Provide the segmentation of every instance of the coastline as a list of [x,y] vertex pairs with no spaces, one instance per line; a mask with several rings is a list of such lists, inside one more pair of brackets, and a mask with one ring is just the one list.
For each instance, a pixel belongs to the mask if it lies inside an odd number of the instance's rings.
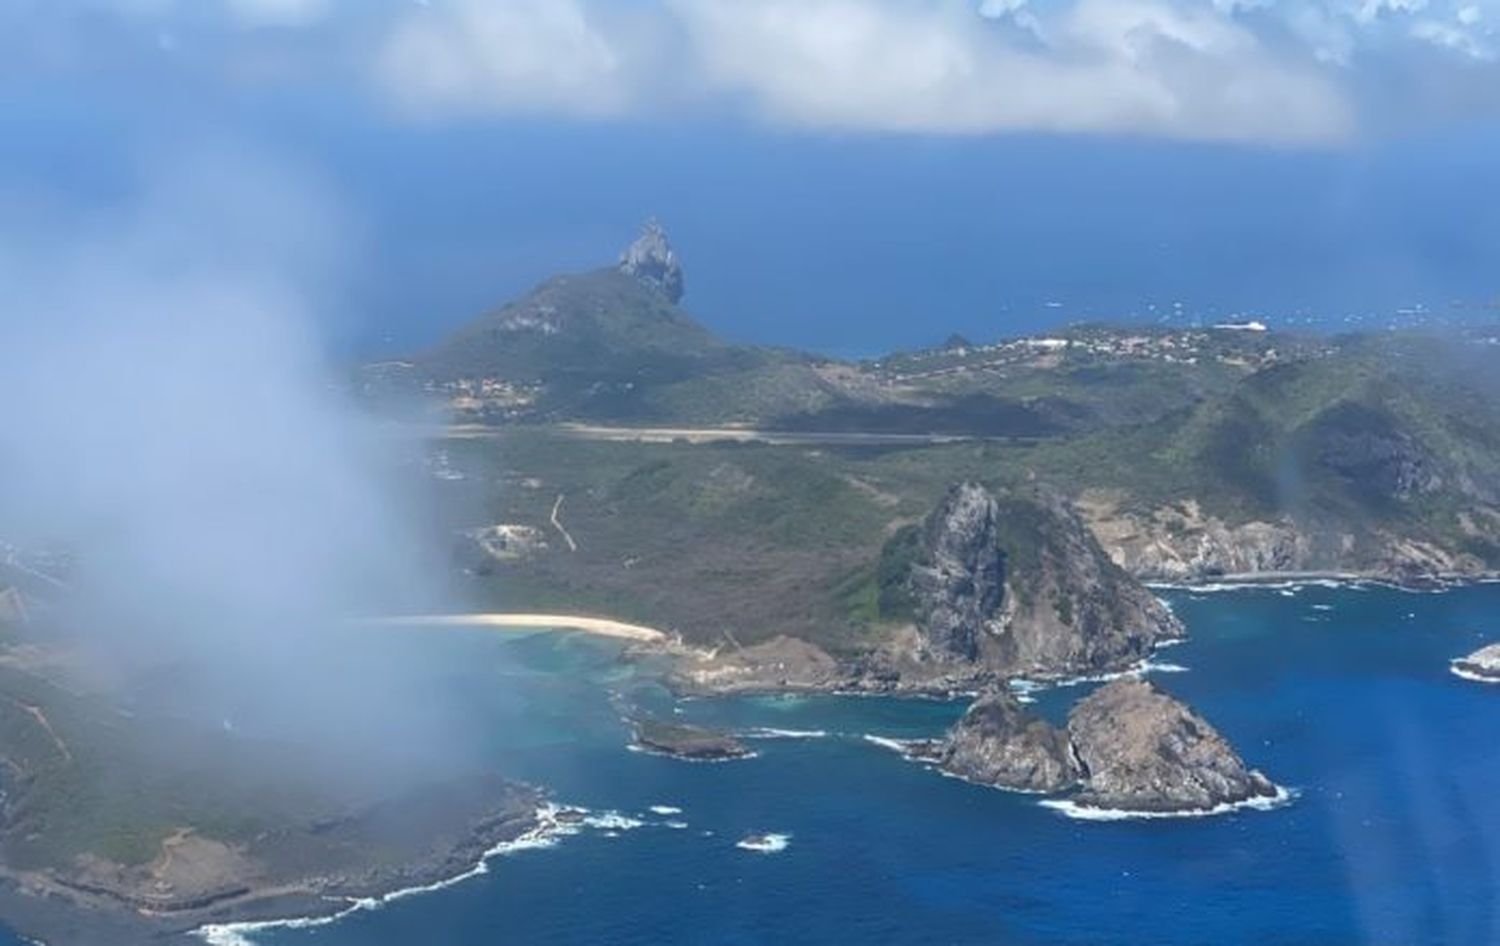
[[[254,946],[253,934],[280,929],[311,929],[333,924],[357,913],[376,910],[405,899],[441,891],[489,873],[491,861],[525,851],[551,849],[564,838],[578,835],[586,828],[602,831],[608,836],[646,826],[648,822],[611,810],[595,812],[583,807],[547,802],[536,807],[532,827],[519,835],[487,847],[467,869],[433,881],[360,897],[345,898],[340,909],[331,912],[232,922],[200,924],[185,932],[210,946]],[[649,809],[655,815],[681,815],[681,809],[657,804]],[[670,828],[687,827],[681,822],[665,821],[656,824]]]
[[1232,803],[1223,803],[1210,808],[1166,810],[1139,810],[1099,808],[1064,799],[1048,799],[1037,802],[1041,806],[1073,820],[1099,822],[1112,822],[1138,820],[1162,820],[1213,817],[1245,811],[1272,811],[1289,805],[1298,797],[1299,791],[1275,785],[1275,795],[1255,797]]
[[1211,593],[1255,588],[1273,590],[1307,587],[1347,588],[1365,586],[1384,587],[1412,593],[1433,593],[1471,585],[1500,583],[1500,572],[1446,573],[1441,572],[1422,575],[1400,576],[1382,572],[1359,572],[1328,570],[1232,573],[1183,579],[1145,578],[1140,579],[1145,586],[1153,590]]
[[1455,676],[1467,681],[1493,685],[1500,685],[1500,675],[1490,675],[1467,669],[1468,661],[1460,659],[1450,662],[1450,672]]
[[462,872],[426,883],[361,897],[347,897],[341,909],[330,912],[271,919],[207,923],[196,926],[188,932],[210,946],[252,946],[251,934],[279,929],[310,929],[332,924],[356,913],[377,909],[406,898],[439,891],[488,873],[490,861],[497,857],[528,850],[543,849],[553,846],[559,837],[577,832],[579,822],[564,822],[560,817],[565,811],[584,811],[546,802],[535,811],[533,826],[512,839],[498,841],[484,850],[474,864]]
[[392,627],[486,628],[535,632],[570,631],[636,643],[663,644],[670,642],[673,638],[658,629],[605,618],[568,614],[510,613],[474,613],[445,615],[418,615],[406,617],[385,617],[362,620],[361,624]]
[[[518,783],[495,783],[523,795],[495,808],[471,811],[465,803],[485,795],[443,797],[444,812],[454,823],[429,844],[389,863],[364,857],[357,847],[335,864],[319,860],[322,853],[305,848],[301,833],[288,835],[294,850],[260,860],[265,854],[253,850],[254,870],[224,880],[221,888],[192,893],[177,902],[128,888],[116,888],[49,870],[0,871],[0,901],[4,904],[8,928],[17,935],[55,946],[75,942],[107,942],[113,946],[184,941],[201,929],[249,930],[293,922],[300,926],[316,925],[411,894],[436,889],[474,875],[484,860],[511,849],[525,849],[547,834],[561,809],[544,802],[540,792]],[[216,943],[244,943],[223,933]],[[488,784],[473,791],[488,792]]]

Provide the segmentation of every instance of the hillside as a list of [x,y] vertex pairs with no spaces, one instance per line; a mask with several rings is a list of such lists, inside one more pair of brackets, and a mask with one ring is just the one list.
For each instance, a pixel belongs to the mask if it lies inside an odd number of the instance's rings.
[[[1136,578],[1188,580],[1228,575],[1332,570],[1411,580],[1500,569],[1500,391],[1488,367],[1496,334],[1482,330],[1327,337],[1291,335],[1248,324],[1193,329],[1081,324],[1036,337],[978,343],[955,337],[942,347],[853,363],[722,341],[678,306],[685,283],[679,261],[660,227],[650,227],[612,269],[556,279],[480,320],[411,362],[456,420],[489,424],[484,436],[443,442],[438,505],[460,548],[461,588],[483,606],[578,607],[678,629],[691,639],[751,642],[786,633],[843,651],[864,649],[890,632],[870,577],[890,539],[924,518],[956,482],[974,481],[1001,494],[1040,483],[1075,505],[1108,556]],[[713,428],[805,432],[785,445],[713,443]],[[706,428],[681,442],[633,442],[628,427]],[[601,438],[558,424],[571,420],[628,428]],[[493,535],[528,536],[498,553]],[[890,434],[934,435],[923,441],[880,440]]]

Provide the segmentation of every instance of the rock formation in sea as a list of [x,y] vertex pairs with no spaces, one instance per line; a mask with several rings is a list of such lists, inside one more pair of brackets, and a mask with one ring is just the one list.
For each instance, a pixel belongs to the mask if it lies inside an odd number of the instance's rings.
[[1185,813],[1217,810],[1256,799],[1275,799],[1279,790],[1261,773],[1249,768],[1219,732],[1189,708],[1143,679],[1125,678],[1103,686],[1074,707],[1064,730],[1028,712],[1010,692],[996,689],[979,697],[942,740],[907,745],[908,754],[970,781],[1009,790],[1055,793],[1076,792],[1071,801],[1076,806],[1136,813]]
[[700,727],[654,720],[639,720],[634,725],[634,745],[641,749],[692,761],[722,761],[747,757],[753,754],[743,743],[731,736]]
[[659,292],[674,304],[680,301],[684,293],[684,276],[679,260],[659,222],[653,219],[646,224],[641,234],[622,254],[619,261],[620,271],[635,278]]
[[1453,662],[1453,669],[1455,673],[1466,678],[1487,682],[1500,683],[1500,644],[1493,644],[1481,649],[1466,657]]
[[979,697],[943,740],[925,746],[917,754],[932,761],[947,772],[975,782],[1021,791],[1058,792],[1076,785],[1082,772],[1066,732],[1026,711],[1011,692],[996,689]]
[[891,651],[893,662],[979,666],[993,676],[1051,677],[1124,668],[1145,658],[1158,642],[1183,637],[1184,627],[1152,593],[1110,560],[1071,504],[1044,488],[1014,490],[995,495],[974,482],[956,485],[921,526],[903,531],[886,547],[886,560],[909,561],[906,580],[892,597],[910,613],[917,634]]
[[1224,738],[1199,715],[1146,680],[1127,678],[1106,685],[1079,703],[1070,713],[1068,731],[1083,771],[1082,790],[1074,801],[1083,806],[1144,812],[1203,811],[1277,795],[1277,788],[1260,772],[1250,769]]

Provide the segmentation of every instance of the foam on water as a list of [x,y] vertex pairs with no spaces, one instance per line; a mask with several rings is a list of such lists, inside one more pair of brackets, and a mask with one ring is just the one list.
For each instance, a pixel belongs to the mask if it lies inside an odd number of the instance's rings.
[[829,733],[822,730],[798,730],[771,728],[756,728],[744,732],[740,734],[742,738],[755,739],[819,739],[828,737]]
[[1174,673],[1187,672],[1190,668],[1176,663],[1158,662],[1149,657],[1121,670],[1102,673],[1065,677],[1036,679],[1032,678],[1020,678],[1010,681],[1010,688],[1019,694],[1017,698],[1024,702],[1034,701],[1027,698],[1036,692],[1049,689],[1067,688],[1092,683],[1106,683],[1134,676],[1142,676],[1154,673]]
[[1083,805],[1064,799],[1049,799],[1038,802],[1041,806],[1055,811],[1067,817],[1084,821],[1106,822],[1136,820],[1155,820],[1210,817],[1242,811],[1269,811],[1289,804],[1295,799],[1297,792],[1277,785],[1275,794],[1270,797],[1258,797],[1235,803],[1224,803],[1211,808],[1176,811],[1137,811],[1118,809],[1106,809]]
[[[615,814],[585,817],[580,823],[568,823],[558,820],[564,806],[549,803],[538,808],[536,826],[514,839],[499,843],[484,852],[473,867],[452,877],[429,884],[399,889],[379,896],[347,900],[346,908],[327,915],[225,924],[209,924],[194,930],[192,934],[210,946],[255,946],[252,935],[277,930],[304,930],[328,926],[361,911],[375,910],[408,897],[436,892],[488,873],[488,862],[494,858],[519,852],[553,847],[560,837],[577,834],[581,825],[595,826]],[[586,810],[569,807],[574,811]]]
[[785,850],[788,846],[791,838],[790,834],[777,834],[773,833],[745,838],[736,843],[736,847],[743,850],[759,853],[778,853]]
[[877,736],[870,734],[865,734],[861,737],[868,742],[899,753],[903,755],[909,754],[912,747],[922,740],[907,740]]
[[1454,661],[1450,666],[1450,672],[1454,675],[1468,681],[1491,684],[1500,684],[1500,677],[1483,675],[1467,669],[1462,666],[1462,661]]
[[630,752],[670,759],[678,762],[694,764],[723,764],[751,760],[759,757],[759,753],[753,752],[728,758],[688,758],[634,744],[628,744],[625,748]]
[[585,826],[610,831],[622,831],[635,829],[643,826],[644,822],[638,819],[632,818],[615,811],[608,811],[586,817],[581,821]]
[[679,807],[659,804],[650,806],[648,810],[655,814],[665,816],[681,814],[683,810]]

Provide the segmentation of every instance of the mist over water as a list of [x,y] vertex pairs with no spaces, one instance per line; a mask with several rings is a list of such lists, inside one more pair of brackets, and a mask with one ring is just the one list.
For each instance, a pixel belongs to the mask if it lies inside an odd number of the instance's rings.
[[423,694],[407,692],[401,654],[384,648],[350,619],[408,609],[437,595],[440,555],[412,512],[420,446],[377,432],[349,406],[323,353],[321,330],[358,232],[319,181],[275,162],[208,147],[141,179],[127,204],[87,218],[34,217],[0,235],[6,298],[0,311],[0,345],[6,354],[6,436],[0,444],[0,539],[22,548],[62,550],[71,558],[66,590],[43,614],[46,632],[70,639],[101,681],[127,694],[129,704],[265,740],[338,747],[351,774],[420,772],[461,749],[460,725]]

